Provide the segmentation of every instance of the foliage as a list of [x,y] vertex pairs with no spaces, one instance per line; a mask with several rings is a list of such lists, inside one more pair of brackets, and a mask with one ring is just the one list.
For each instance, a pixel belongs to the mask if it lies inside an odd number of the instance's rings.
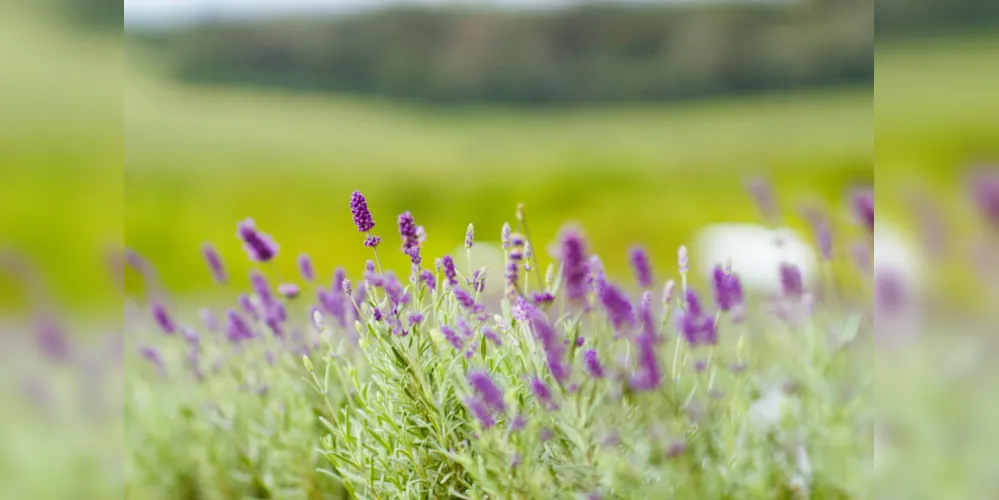
[[[871,326],[864,311],[837,299],[827,284],[808,290],[787,289],[780,298],[746,297],[747,315],[736,312],[743,295],[728,298],[716,313],[698,305],[687,280],[685,255],[660,299],[646,289],[639,301],[621,291],[584,252],[562,253],[562,262],[541,273],[532,255],[524,212],[518,211],[513,234],[503,236],[506,270],[473,269],[460,258],[422,267],[417,236],[403,234],[415,270],[405,285],[371,260],[362,278],[352,282],[338,271],[330,288],[319,282],[315,307],[305,295],[278,297],[261,273],[225,327],[206,326],[198,336],[187,321],[173,322],[157,291],[152,296],[160,333],[134,325],[136,344],[145,359],[136,359],[126,389],[129,443],[127,478],[128,498],[159,498],[180,493],[185,498],[538,498],[565,497],[612,498],[867,498],[872,478],[873,415],[870,405]],[[702,345],[692,336],[691,325],[718,333],[718,344]],[[247,341],[232,317],[258,318]],[[150,267],[134,254],[126,261],[149,276]],[[355,210],[355,222],[367,229],[366,206]],[[498,296],[480,280],[505,283]],[[731,284],[739,274],[719,267]],[[570,233],[561,232],[560,245],[570,245]]]

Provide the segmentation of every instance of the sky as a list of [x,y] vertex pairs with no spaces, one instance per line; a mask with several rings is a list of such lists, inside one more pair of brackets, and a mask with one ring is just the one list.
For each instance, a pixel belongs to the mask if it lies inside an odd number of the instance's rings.
[[[593,0],[124,0],[124,22],[126,27],[166,27],[224,19],[248,19],[293,14],[331,13],[374,8],[392,4],[455,5],[483,5],[529,7],[546,7],[585,3]],[[605,3],[634,3],[641,0],[601,0]],[[653,2],[657,0],[643,0]]]

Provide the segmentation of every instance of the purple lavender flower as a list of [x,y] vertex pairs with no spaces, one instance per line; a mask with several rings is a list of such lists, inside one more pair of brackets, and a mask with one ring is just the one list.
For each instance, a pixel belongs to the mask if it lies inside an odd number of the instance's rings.
[[251,271],[250,276],[251,284],[260,300],[265,306],[273,301],[273,296],[270,290],[270,285],[265,276],[261,273],[257,271]]
[[473,245],[474,239],[474,226],[470,223],[467,228],[465,238],[464,245],[466,249],[471,249]]
[[400,236],[402,240],[402,252],[408,254],[412,249],[419,248],[420,244],[417,229],[414,218],[408,210],[398,216],[397,220]]
[[544,408],[548,410],[553,411],[557,409],[557,405],[554,401],[552,392],[548,386],[538,377],[531,377],[530,384],[532,392],[535,397]]
[[541,313],[536,311],[529,320],[537,340],[542,344],[542,349],[545,354],[547,363],[553,375],[557,381],[561,382],[567,379],[569,375],[569,370],[563,361],[564,351],[565,347],[561,337],[558,333],[548,322],[546,317]]
[[202,248],[205,259],[216,282],[220,284],[225,284],[227,278],[221,258],[215,248],[210,243],[205,243]]
[[650,335],[645,334],[641,334],[635,337],[635,343],[637,355],[637,367],[635,376],[632,381],[632,386],[637,390],[643,391],[656,389],[659,385],[662,377],[655,349],[657,342],[656,338]]
[[988,222],[999,228],[999,169],[987,169],[983,167],[974,172],[969,178],[970,190],[974,201],[977,205],[979,210]]
[[580,335],[576,338],[575,343],[576,347],[581,347],[584,345],[585,341],[585,337],[584,337]]
[[495,425],[495,421],[485,404],[473,397],[469,397],[464,400],[466,406],[483,428],[488,429]]
[[374,261],[370,259],[366,261],[365,266],[365,271],[368,273],[374,274],[376,271],[376,265]]
[[668,307],[669,303],[672,301],[675,291],[675,281],[669,280],[664,286],[663,290],[662,303],[664,308]]
[[424,318],[424,315],[420,313],[411,313],[408,317],[408,321],[410,326],[414,326],[420,324]]
[[384,275],[384,285],[383,287],[390,301],[390,303],[395,309],[409,303],[410,297],[401,283],[391,270]]
[[496,412],[501,413],[505,411],[504,397],[503,392],[496,384],[486,371],[473,371],[468,374],[468,382],[482,402],[490,409]]
[[683,454],[686,451],[687,447],[685,442],[677,440],[671,443],[667,449],[667,457],[672,458],[676,458]]
[[259,319],[259,315],[249,296],[246,294],[240,294],[238,301],[241,308],[251,319],[255,321]]
[[467,359],[471,359],[479,349],[480,343],[478,339],[474,339],[474,340],[470,342],[463,356]]
[[465,339],[470,339],[473,335],[473,331],[471,327],[465,319],[465,318],[459,316],[456,320],[455,323],[458,333]]
[[449,255],[445,255],[441,258],[444,274],[447,279],[448,284],[453,288],[458,285],[457,277],[457,273],[455,268],[455,264],[453,258]]
[[468,311],[472,311],[475,307],[476,304],[474,299],[471,294],[464,290],[459,288],[455,288],[453,292],[455,297],[459,304]]
[[164,333],[173,334],[176,332],[176,326],[163,303],[156,301],[151,306],[153,317],[157,324]]
[[615,286],[609,283],[605,283],[600,288],[597,295],[604,306],[608,316],[615,330],[619,330],[626,326],[630,327],[634,325],[635,318],[631,303],[622,291]]
[[376,248],[380,244],[381,238],[378,236],[372,235],[368,235],[364,241],[364,246],[372,248]]
[[535,304],[539,306],[543,305],[550,304],[554,301],[555,297],[551,293],[546,291],[547,292],[537,292],[532,295],[532,300]]
[[725,271],[720,265],[716,265],[713,271],[713,283],[716,302],[720,310],[728,312],[742,305],[743,301],[743,294],[740,281],[736,275]]
[[235,345],[245,340],[253,339],[253,331],[243,318],[230,308],[226,313],[226,316],[229,321],[226,327],[226,338]]
[[527,424],[527,420],[525,416],[521,414],[518,414],[511,420],[509,428],[511,432],[515,432],[520,430],[524,428]]
[[497,346],[502,346],[502,341],[497,332],[490,327],[486,326],[482,328],[482,333],[485,338],[490,341]]
[[717,343],[716,327],[714,318],[706,314],[701,307],[700,300],[693,288],[687,290],[685,304],[686,302],[686,309],[680,311],[677,321],[678,329],[685,339],[690,345],[695,347],[701,345]]
[[899,275],[892,270],[883,270],[879,269],[874,278],[874,300],[876,312],[894,314],[903,310],[907,301],[907,292],[903,281]]
[[566,296],[568,300],[578,302],[585,302],[588,291],[587,281],[588,273],[586,254],[586,243],[581,233],[576,229],[570,227],[562,229],[560,240],[560,257],[562,262]]
[[525,271],[532,271],[533,253],[533,247],[530,241],[527,241],[524,246],[524,263],[523,267]]
[[359,232],[364,233],[368,232],[375,227],[375,223],[368,208],[364,195],[359,191],[353,191],[350,202],[350,208],[354,222]]
[[505,250],[509,250],[511,247],[511,228],[508,223],[504,223],[501,233],[501,247]]
[[689,258],[687,249],[685,246],[681,246],[678,251],[678,269],[681,274],[686,274],[689,270]]
[[657,326],[653,317],[653,313],[651,301],[651,292],[645,291],[642,296],[639,307],[639,313],[642,329],[642,334],[646,335],[652,338],[658,338]]
[[297,284],[289,283],[283,283],[278,285],[277,289],[279,294],[287,298],[294,298],[298,296],[300,292],[300,288]]
[[142,358],[146,360],[155,367],[161,377],[165,377],[166,373],[165,364],[159,352],[155,347],[149,346],[143,346],[139,348],[139,353]]
[[765,179],[759,178],[750,180],[747,184],[747,187],[754,199],[761,213],[768,222],[775,222],[778,216],[777,208],[773,191],[769,183]]
[[653,279],[650,261],[646,250],[643,247],[637,246],[631,249],[629,256],[630,261],[636,276],[637,281],[640,287],[645,288],[651,287],[653,283]]
[[422,258],[420,252],[420,247],[416,246],[405,251],[404,253],[409,257],[414,270],[418,270],[422,262]]
[[600,289],[606,281],[605,269],[599,256],[594,255],[589,259],[587,279],[587,284],[594,293],[599,293]]
[[869,232],[873,233],[875,220],[874,193],[872,189],[858,189],[853,192],[851,196],[851,203],[855,214],[858,220]]
[[518,233],[513,233],[511,236],[511,245],[515,248],[519,248],[524,246],[526,242],[525,238],[522,234]]
[[832,235],[829,223],[825,215],[818,209],[814,207],[806,207],[802,209],[802,215],[810,224],[815,234],[818,248],[823,259],[828,261],[832,259]]
[[800,298],[804,293],[804,287],[803,280],[800,269],[795,265],[787,263],[781,263],[779,267],[780,280],[783,294],[788,297]]
[[48,315],[43,315],[37,322],[35,330],[36,332],[36,341],[40,350],[48,357],[55,361],[67,361],[70,357],[70,347],[68,338],[62,328],[56,323],[55,319]]
[[350,296],[352,293],[352,284],[350,280],[345,278],[341,281],[341,289],[344,293],[345,295]]
[[372,311],[373,319],[377,322],[381,322],[383,318],[383,315],[381,311],[378,307],[374,307]]
[[193,328],[188,326],[183,326],[185,327],[181,327],[181,334],[182,338],[192,346],[196,346],[200,345],[201,340],[199,334]]
[[433,272],[429,270],[423,270],[420,275],[420,277],[427,288],[431,290],[436,290],[436,278]]
[[529,302],[521,296],[517,296],[514,304],[511,309],[511,312],[515,320],[520,323],[525,323],[531,320],[532,317],[537,313],[537,309]]
[[604,369],[598,358],[598,353],[593,349],[588,349],[583,353],[584,364],[589,375],[594,378],[603,378],[605,375]]
[[252,261],[265,262],[272,260],[277,255],[279,248],[270,236],[257,230],[253,219],[248,218],[238,224],[237,236],[244,242],[243,247]]
[[305,280],[310,282],[314,280],[315,274],[312,262],[309,256],[303,253],[299,255],[298,260],[298,264],[299,270],[301,275]]
[[471,279],[469,285],[473,290],[479,293],[484,293],[485,287],[486,273],[482,270],[476,270],[473,274]]
[[219,325],[218,320],[211,310],[205,307],[199,309],[199,314],[200,318],[206,329],[210,332],[214,332],[218,331]]
[[345,298],[340,290],[328,290],[323,287],[317,287],[317,300],[322,309],[335,318],[341,327],[346,327],[346,309]]
[[518,296],[518,287],[517,283],[519,278],[519,259],[514,259],[514,255],[519,255],[518,251],[510,252],[509,258],[504,275],[507,295],[509,297],[513,297]]
[[457,332],[453,329],[446,325],[442,325],[440,329],[442,334],[447,341],[457,350],[461,350],[464,346],[464,342],[463,338],[459,336]]

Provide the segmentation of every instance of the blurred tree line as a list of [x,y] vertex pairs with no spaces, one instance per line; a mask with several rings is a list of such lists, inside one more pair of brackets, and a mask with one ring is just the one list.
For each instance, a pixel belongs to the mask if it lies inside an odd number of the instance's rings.
[[790,2],[713,2],[676,5],[581,5],[573,8],[533,11],[469,8],[396,7],[383,10],[312,19],[276,19],[242,24],[220,23],[163,32],[132,34],[164,54],[172,75],[192,82],[230,82],[300,89],[380,94],[444,102],[486,101],[539,103],[686,98],[760,90],[872,81],[876,18],[879,38],[906,35],[922,29],[960,25],[966,16],[980,26],[986,26],[989,12],[999,12],[995,0],[879,0],[876,14],[873,0],[802,0]]

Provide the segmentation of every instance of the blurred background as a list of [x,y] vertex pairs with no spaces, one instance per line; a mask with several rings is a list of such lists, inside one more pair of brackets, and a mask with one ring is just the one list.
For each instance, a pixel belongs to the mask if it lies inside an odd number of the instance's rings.
[[[982,232],[965,188],[966,168],[999,159],[999,64],[999,3],[974,0],[852,0],[573,1],[143,0],[110,0],[5,1],[0,8],[0,250],[16,252],[44,275],[49,295],[84,319],[106,306],[120,312],[121,300],[104,264],[107,249],[129,246],[148,258],[176,297],[197,297],[211,289],[199,246],[209,240],[220,249],[237,284],[245,280],[247,265],[235,235],[237,221],[250,216],[282,245],[276,272],[291,277],[298,252],[312,253],[321,275],[342,264],[355,274],[369,255],[352,225],[346,203],[355,188],[367,194],[390,265],[404,269],[405,257],[395,251],[395,216],[408,209],[428,232],[426,255],[440,255],[460,246],[467,223],[474,223],[479,241],[495,240],[523,201],[534,237],[546,242],[566,219],[580,221],[612,275],[626,271],[626,247],[644,242],[660,270],[672,266],[676,248],[709,223],[761,221],[744,182],[759,175],[771,180],[783,205],[786,224],[808,233],[797,211],[803,203],[825,207],[843,233],[853,224],[845,199],[851,187],[877,185],[879,222],[887,220],[916,242],[924,216],[909,203],[913,191],[969,241]],[[30,300],[20,279],[0,272],[0,327],[11,334],[13,319]],[[104,322],[73,321],[77,331],[115,329]],[[947,264],[967,264],[966,254],[954,254]],[[839,256],[848,254],[845,242],[836,243]]]

